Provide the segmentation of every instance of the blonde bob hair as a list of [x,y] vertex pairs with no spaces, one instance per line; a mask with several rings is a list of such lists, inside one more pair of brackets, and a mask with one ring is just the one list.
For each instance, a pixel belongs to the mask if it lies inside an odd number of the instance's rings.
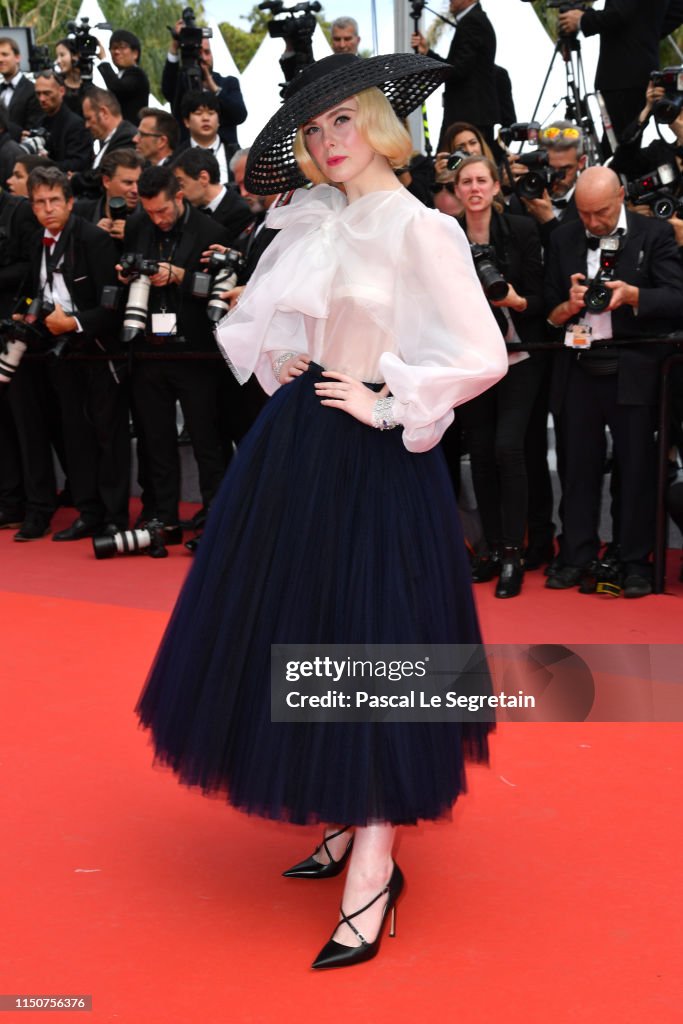
[[[387,159],[393,168],[403,167],[408,161],[413,151],[412,141],[408,132],[398,119],[388,99],[380,88],[372,87],[357,93],[354,97],[358,104],[358,113],[356,119],[356,125],[361,136],[374,151]],[[310,155],[306,146],[304,131],[304,125],[297,130],[294,142],[294,155],[301,171],[314,184],[329,183],[329,179],[321,170]]]

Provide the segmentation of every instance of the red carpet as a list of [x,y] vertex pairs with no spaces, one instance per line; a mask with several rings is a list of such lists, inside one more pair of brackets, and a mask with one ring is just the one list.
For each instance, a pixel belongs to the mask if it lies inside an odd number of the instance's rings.
[[[0,561],[2,776],[2,926],[0,934],[0,994],[92,994],[94,1010],[80,1019],[138,1024],[215,1024],[451,1021],[473,1024],[681,1021],[683,938],[679,876],[683,763],[680,725],[509,725],[499,728],[490,769],[471,770],[470,794],[457,805],[452,822],[404,830],[397,856],[408,879],[395,941],[386,938],[378,960],[353,970],[316,974],[307,967],[333,927],[342,879],[312,884],[281,879],[280,871],[315,846],[318,830],[288,828],[239,815],[224,804],[179,787],[171,775],[151,768],[151,751],[131,712],[190,556],[175,548],[165,562],[131,558],[97,563],[88,544],[13,543],[9,532],[1,532]],[[670,594],[632,602],[547,592],[534,572],[518,601],[494,601],[490,587],[476,588],[486,639],[501,642],[680,642],[683,586],[671,583]],[[24,1010],[0,1015],[0,1022],[38,1017]]]

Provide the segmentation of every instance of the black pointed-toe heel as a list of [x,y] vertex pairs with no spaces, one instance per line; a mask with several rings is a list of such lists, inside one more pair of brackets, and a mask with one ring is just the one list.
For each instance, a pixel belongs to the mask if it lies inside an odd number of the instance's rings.
[[[321,879],[335,877],[343,871],[351,852],[353,844],[353,836],[351,836],[344,852],[338,860],[334,860],[327,845],[328,841],[348,831],[350,825],[345,827],[323,838],[322,842],[310,857],[282,873],[285,878]],[[329,863],[322,863],[314,859],[316,855],[323,847],[329,859]]]
[[[386,886],[369,903],[347,916],[340,906],[341,918],[330,939],[320,952],[311,966],[316,969],[324,969],[351,966],[374,958],[378,953],[387,916],[391,916],[389,937],[396,937],[396,903],[404,887],[404,877],[398,865],[394,864],[393,872]],[[352,919],[357,917],[372,906],[386,894],[387,898],[378,932],[374,940],[370,943],[352,923]],[[333,938],[341,924],[347,924],[361,942],[359,946],[350,947],[336,942]]]

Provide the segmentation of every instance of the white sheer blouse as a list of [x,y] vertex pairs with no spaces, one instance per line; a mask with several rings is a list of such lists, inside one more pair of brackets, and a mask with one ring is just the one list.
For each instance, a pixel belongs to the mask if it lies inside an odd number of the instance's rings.
[[505,346],[475,274],[465,236],[454,219],[427,208],[402,188],[372,193],[348,204],[343,194],[329,185],[297,192],[290,205],[269,211],[266,227],[281,229],[262,258],[237,307],[217,326],[217,341],[238,380],[245,382],[253,372],[269,395],[277,388],[272,369],[273,353],[288,351],[306,353],[325,369],[342,371],[366,382],[385,382],[394,398],[394,416],[403,427],[403,444],[413,452],[433,448],[453,419],[452,408],[474,397],[499,380],[508,371]]

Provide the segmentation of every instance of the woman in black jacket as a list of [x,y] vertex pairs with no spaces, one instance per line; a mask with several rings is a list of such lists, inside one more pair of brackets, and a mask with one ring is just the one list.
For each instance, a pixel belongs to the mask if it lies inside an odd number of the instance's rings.
[[[461,419],[470,451],[473,483],[488,551],[473,563],[473,582],[486,582],[499,575],[495,596],[502,598],[518,596],[523,582],[522,550],[527,516],[528,490],[524,451],[525,434],[540,381],[542,365],[538,358],[513,348],[509,352],[509,373],[486,393],[461,406]],[[456,194],[465,208],[460,222],[470,242],[484,289],[487,270],[481,264],[493,261],[509,288],[498,282],[503,297],[491,302],[502,332],[509,345],[545,341],[542,251],[536,223],[530,218],[499,212],[500,183],[495,165],[485,157],[473,156],[465,159],[455,174]]]

